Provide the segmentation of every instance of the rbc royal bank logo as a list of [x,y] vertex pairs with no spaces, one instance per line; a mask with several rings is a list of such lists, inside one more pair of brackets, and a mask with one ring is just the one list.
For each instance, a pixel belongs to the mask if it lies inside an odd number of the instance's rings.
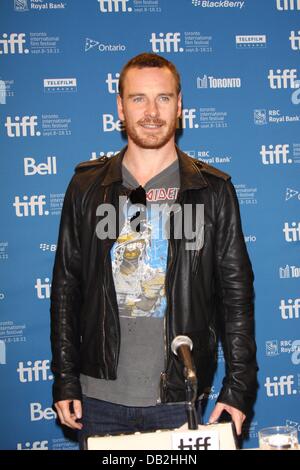
[[2,35],[2,39],[0,39],[0,55],[5,54],[5,55],[10,54],[28,54],[30,50],[24,47],[26,43],[26,37],[25,33],[14,33],[6,34],[8,33],[3,33]]
[[100,12],[103,13],[131,13],[133,8],[128,5],[128,4],[130,0],[97,0],[99,4]]
[[290,11],[296,10],[300,10],[300,0],[276,0],[276,4],[277,10],[282,11],[287,11],[292,10]]
[[168,32],[166,33],[159,33],[157,36],[157,33],[152,33],[151,37],[150,42],[152,46],[152,52],[157,53],[173,53],[184,52],[184,49],[180,45],[181,40],[181,36],[179,32]]
[[14,10],[18,12],[22,12],[27,11],[29,10],[28,5],[28,0],[14,0]]
[[11,138],[26,137],[30,136],[31,137],[41,136],[41,132],[37,129],[38,125],[37,116],[25,116],[21,117],[19,116],[15,116],[14,119],[10,116],[7,116],[5,125],[7,132],[7,136]]

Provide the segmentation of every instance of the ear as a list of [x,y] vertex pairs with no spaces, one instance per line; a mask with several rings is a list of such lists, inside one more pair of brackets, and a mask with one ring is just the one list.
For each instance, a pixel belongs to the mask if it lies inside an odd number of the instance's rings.
[[122,121],[126,120],[125,119],[123,108],[123,103],[122,99],[120,95],[117,95],[117,108],[119,119]]
[[182,110],[182,93],[180,92],[177,99],[177,117],[179,118],[181,116]]

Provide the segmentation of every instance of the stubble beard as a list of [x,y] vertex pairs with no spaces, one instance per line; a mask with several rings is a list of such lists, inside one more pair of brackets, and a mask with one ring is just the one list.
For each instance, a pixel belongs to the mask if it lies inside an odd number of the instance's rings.
[[[125,122],[125,127],[128,137],[139,147],[145,149],[160,149],[172,139],[175,135],[177,127],[177,118],[174,118],[168,126],[166,122],[159,119],[150,119],[139,121],[137,122],[136,126],[129,124]],[[150,125],[153,124],[157,124],[162,125],[161,130],[167,125],[167,129],[165,133],[158,135],[155,133],[151,134],[150,132],[145,138],[142,134],[143,128],[139,126],[146,124]],[[137,129],[141,129],[139,133]]]

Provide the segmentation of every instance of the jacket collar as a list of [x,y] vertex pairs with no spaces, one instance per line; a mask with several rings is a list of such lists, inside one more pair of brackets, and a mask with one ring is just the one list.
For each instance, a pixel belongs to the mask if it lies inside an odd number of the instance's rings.
[[[201,171],[201,162],[197,161],[197,162],[182,151],[176,146],[176,149],[178,157],[180,177],[180,191],[182,192],[189,189],[199,189],[207,186],[207,183]],[[101,184],[103,186],[110,185],[115,182],[122,182],[122,161],[127,149],[127,145],[116,155],[110,159],[106,174]]]

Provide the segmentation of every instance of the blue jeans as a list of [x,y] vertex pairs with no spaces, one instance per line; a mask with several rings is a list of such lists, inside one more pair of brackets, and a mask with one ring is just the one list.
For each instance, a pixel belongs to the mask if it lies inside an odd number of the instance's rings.
[[[80,449],[84,449],[85,445],[85,439],[89,436],[96,435],[130,433],[146,431],[150,432],[160,429],[173,429],[182,426],[187,420],[185,404],[159,404],[155,406],[143,407],[129,407],[91,398],[84,396],[82,404],[83,408],[83,415],[82,420],[83,428],[78,433]],[[200,402],[198,403],[197,412],[199,423],[202,423]]]

